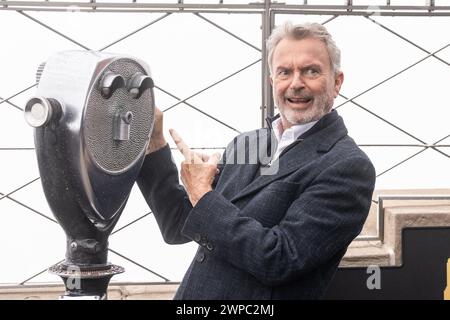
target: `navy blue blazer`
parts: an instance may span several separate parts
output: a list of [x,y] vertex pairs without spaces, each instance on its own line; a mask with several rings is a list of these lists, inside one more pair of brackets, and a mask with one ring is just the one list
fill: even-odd
[[348,135],[343,120],[335,110],[326,115],[283,152],[279,159],[277,172],[269,175],[261,174],[260,169],[268,167],[260,164],[239,164],[229,159],[238,158],[236,145],[243,139],[247,139],[245,146],[246,157],[252,158],[251,146],[258,145],[274,150],[273,146],[267,143],[271,130],[266,128],[240,135],[227,147],[220,169],[220,174],[213,183],[213,190],[204,195],[193,208],[185,190],[180,184],[177,169],[174,163],[168,146],[148,155],[145,160],[137,182],[156,219],[165,241],[171,245],[195,241],[199,244],[198,250],[176,294],[174,299],[316,299],[322,297],[351,241],[359,234],[368,214],[375,182],[375,170],[370,160]]

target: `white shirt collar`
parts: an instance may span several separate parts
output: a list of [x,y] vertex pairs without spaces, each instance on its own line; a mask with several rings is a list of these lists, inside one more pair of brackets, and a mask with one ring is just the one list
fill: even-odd
[[283,131],[282,123],[281,121],[281,117],[279,117],[273,121],[272,125],[275,136],[278,142],[282,140],[286,140],[290,142],[294,142],[297,138],[314,126],[318,121],[314,121],[304,124],[295,125]]
[[304,124],[295,125],[283,131],[283,129],[281,121],[281,117],[279,117],[272,122],[273,131],[277,140],[277,147],[274,155],[269,165],[279,158],[284,149],[285,149],[291,144],[296,141],[298,137],[307,131],[319,121],[314,121]]

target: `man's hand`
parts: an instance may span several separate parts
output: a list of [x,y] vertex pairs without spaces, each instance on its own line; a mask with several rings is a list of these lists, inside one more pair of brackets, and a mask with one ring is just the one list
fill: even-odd
[[157,108],[155,106],[155,120],[149,144],[146,151],[146,155],[150,153],[154,152],[160,149],[166,145],[167,143],[164,137],[163,132],[163,112]]
[[210,156],[192,151],[182,139],[175,130],[171,129],[169,131],[178,149],[183,155],[185,159],[181,164],[181,178],[189,197],[191,203],[194,207],[200,199],[208,192],[212,190],[212,183],[216,174],[218,173],[217,165],[220,158],[220,154],[216,153]]

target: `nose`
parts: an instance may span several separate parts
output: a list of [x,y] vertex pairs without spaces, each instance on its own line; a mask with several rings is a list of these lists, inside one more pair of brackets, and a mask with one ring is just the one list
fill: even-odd
[[298,90],[303,88],[305,87],[305,83],[304,83],[302,78],[300,72],[296,71],[297,72],[294,72],[290,85],[290,89],[294,90]]

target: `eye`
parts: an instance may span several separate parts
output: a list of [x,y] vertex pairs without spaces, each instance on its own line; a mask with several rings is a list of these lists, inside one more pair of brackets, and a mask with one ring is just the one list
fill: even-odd
[[304,73],[305,76],[310,77],[314,77],[320,74],[320,73],[319,69],[318,69],[314,67],[308,67],[310,68],[306,68],[303,73]]
[[288,69],[280,69],[277,74],[278,77],[284,78],[288,76],[289,76],[290,72]]

